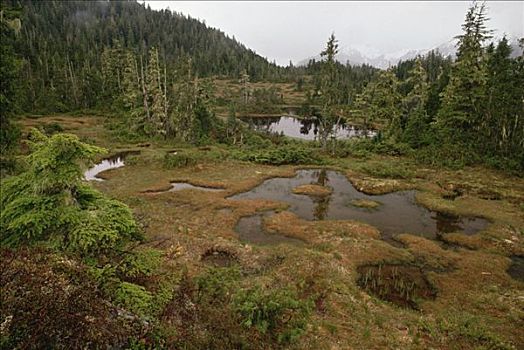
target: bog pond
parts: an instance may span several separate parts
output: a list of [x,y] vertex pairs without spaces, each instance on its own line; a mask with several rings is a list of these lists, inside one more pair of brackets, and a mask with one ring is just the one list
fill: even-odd
[[[486,219],[475,217],[458,217],[430,210],[416,203],[415,198],[416,191],[402,191],[379,195],[368,195],[358,191],[342,173],[332,170],[318,169],[296,170],[296,176],[288,178],[271,178],[250,190],[227,198],[231,200],[269,200],[288,204],[287,210],[306,220],[355,220],[370,224],[380,230],[383,240],[396,245],[400,244],[393,238],[399,234],[408,233],[439,241],[441,234],[456,232],[471,235],[483,230],[489,223]],[[280,243],[303,244],[301,240],[280,235],[267,233],[264,229],[263,218],[275,214],[272,210],[241,218],[235,228],[241,240],[257,244],[276,244]],[[84,173],[85,180],[103,181],[97,174],[107,170],[122,167],[127,156],[138,154],[140,151],[128,151],[119,153],[104,159]],[[293,193],[302,185],[315,185],[330,189],[327,195],[319,196]],[[224,189],[198,186],[183,182],[172,182],[169,192],[191,189],[206,191],[223,191]]]
[[[489,222],[482,218],[453,216],[429,210],[422,206],[417,204],[415,200],[415,191],[403,191],[380,195],[368,195],[356,190],[351,183],[342,173],[335,171],[318,169],[314,170],[297,170],[295,177],[289,178],[275,178],[269,179],[249,191],[228,197],[233,200],[253,200],[262,199],[287,203],[289,206],[287,210],[306,220],[355,220],[370,224],[380,230],[383,239],[391,243],[396,243],[394,236],[403,233],[413,234],[437,241],[442,233],[458,232],[469,235],[474,234],[488,226]],[[262,215],[271,215],[266,213],[246,218],[242,218],[237,225],[236,229],[241,238],[256,243],[259,239],[267,243],[273,243],[262,237],[268,234],[262,232],[256,236],[257,227],[261,226]],[[299,186],[309,184],[326,186],[332,189],[332,193],[326,196],[319,197],[293,193],[293,189]],[[378,203],[376,208],[363,207],[357,204],[363,200]]]
[[[242,117],[241,120],[248,123],[255,131],[276,134],[282,134],[286,136],[307,140],[316,140],[318,136],[319,124],[318,120],[311,118],[299,118],[291,116],[279,116],[275,117]],[[336,129],[337,137],[340,139],[347,139],[357,137],[370,137],[375,136],[376,131],[372,130],[368,130],[367,133],[362,129],[350,124],[340,123]]]
[[103,159],[101,162],[90,168],[84,173],[84,178],[88,181],[104,181],[102,178],[98,177],[100,173],[107,170],[121,167],[125,165],[125,158],[130,155],[136,155],[140,153],[140,151],[127,151],[123,152],[119,152],[109,157]]

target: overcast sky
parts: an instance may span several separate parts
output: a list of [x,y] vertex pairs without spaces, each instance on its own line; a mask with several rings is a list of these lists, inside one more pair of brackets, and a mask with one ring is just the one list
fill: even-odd
[[[241,2],[145,1],[154,9],[168,8],[205,21],[207,25],[218,28],[241,42],[261,55],[286,66],[290,59],[294,62],[316,55],[321,51],[330,33],[335,32],[341,48],[350,46],[368,50],[376,50],[381,53],[389,53],[406,49],[421,49],[432,48],[446,42],[461,32],[461,25],[470,2],[457,1],[429,2],[327,2],[301,2],[297,1],[279,2],[249,1]],[[500,36],[505,33],[517,37],[524,37],[524,1],[488,1],[489,28],[495,30],[495,35]]]

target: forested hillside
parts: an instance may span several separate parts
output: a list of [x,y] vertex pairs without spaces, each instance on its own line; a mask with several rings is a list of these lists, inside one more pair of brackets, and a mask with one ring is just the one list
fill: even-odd
[[148,50],[156,47],[159,56],[171,71],[179,60],[191,57],[193,68],[198,76],[222,75],[238,77],[245,70],[253,80],[278,78],[280,69],[219,30],[208,27],[202,22],[171,11],[154,11],[134,1],[21,1],[15,0],[2,2],[8,11],[19,10],[20,26],[17,30],[17,51],[23,59],[20,79],[23,84],[20,88],[25,94],[19,105],[25,110],[63,110],[93,107],[101,103],[99,92],[103,92],[104,62],[103,51],[111,49],[128,50],[142,60],[142,67],[146,64]]

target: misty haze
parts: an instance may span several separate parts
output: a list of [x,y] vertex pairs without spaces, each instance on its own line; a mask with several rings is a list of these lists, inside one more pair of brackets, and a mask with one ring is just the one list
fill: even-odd
[[0,349],[524,349],[524,1],[390,1],[119,1],[0,0]]

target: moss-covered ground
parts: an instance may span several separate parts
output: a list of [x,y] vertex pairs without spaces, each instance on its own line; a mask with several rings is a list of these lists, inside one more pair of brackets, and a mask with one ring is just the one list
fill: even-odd
[[[190,277],[200,274],[208,267],[204,259],[214,250],[233,257],[243,272],[241,286],[260,284],[273,288],[292,286],[315,299],[315,306],[305,334],[292,347],[304,349],[423,349],[524,348],[524,282],[513,279],[505,272],[511,264],[510,255],[524,255],[524,179],[483,168],[466,168],[458,171],[423,167],[406,158],[371,155],[366,158],[338,158],[331,161],[332,167],[343,172],[357,189],[372,195],[406,189],[417,189],[417,202],[429,208],[450,214],[484,217],[492,223],[475,235],[452,233],[441,237],[448,245],[411,235],[400,235],[401,247],[392,246],[380,239],[380,232],[370,225],[353,221],[305,221],[286,211],[285,203],[260,200],[238,201],[227,197],[250,189],[271,177],[293,177],[296,167],[263,165],[220,158],[204,157],[196,163],[171,169],[164,168],[163,157],[175,147],[184,149],[191,146],[170,145],[162,142],[138,143],[116,142],[104,125],[104,118],[95,116],[51,116],[22,119],[24,127],[58,122],[66,132],[78,134],[83,140],[108,148],[111,153],[133,149],[142,151],[139,155],[129,157],[124,167],[107,171],[101,174],[105,181],[93,182],[93,186],[129,205],[144,228],[147,239],[144,244],[165,251],[166,269],[185,270]],[[358,286],[358,266],[380,264],[407,264],[420,267],[436,292],[436,298],[418,301],[418,310],[403,308],[369,294]],[[238,219],[266,209],[277,209],[277,214],[263,219],[266,231],[303,239],[307,244],[258,246],[239,241],[234,229]],[[157,192],[169,188],[172,181],[186,181],[192,184],[225,189],[212,192],[189,190],[174,192]],[[193,152],[227,152],[223,145],[203,149],[193,148]]]

